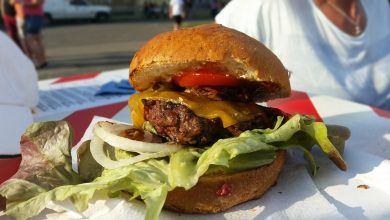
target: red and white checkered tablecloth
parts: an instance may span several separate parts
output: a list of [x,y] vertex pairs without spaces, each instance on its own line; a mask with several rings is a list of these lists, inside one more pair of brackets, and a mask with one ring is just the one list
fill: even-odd
[[[378,132],[385,134],[387,138],[383,145],[387,145],[389,149],[385,149],[386,154],[390,159],[390,112],[385,111],[380,109],[330,97],[322,96],[312,96],[304,92],[297,91],[293,91],[291,97],[268,102],[267,105],[281,109],[289,113],[297,113],[313,115],[320,121],[324,121],[327,123],[344,125],[348,127],[352,130],[352,141],[356,137],[358,142],[377,142],[380,140],[373,140]],[[58,115],[49,117],[49,119],[64,120],[70,123],[74,129],[74,143],[78,142],[92,119],[95,115],[114,119],[127,122],[130,122],[129,110],[127,108],[127,97],[116,100],[110,101],[110,104],[95,106],[90,108],[58,113]],[[107,82],[111,80],[118,80],[127,79],[128,75],[127,69],[122,70],[93,73],[50,79],[39,82],[40,88],[46,88],[54,85],[58,85],[62,88],[66,85],[74,85],[75,82],[89,84],[89,82],[96,83]],[[18,155],[10,158],[0,158],[0,165],[2,172],[0,172],[0,183],[6,180],[15,173],[22,158]],[[39,120],[46,120],[42,116]],[[359,134],[359,138],[354,135]],[[363,121],[368,124],[362,124]]]
[[[325,96],[311,95],[304,92],[297,91],[293,91],[291,97],[272,101],[265,103],[269,106],[275,107],[289,113],[296,113],[314,115],[319,121],[323,121],[328,124],[338,124],[348,127],[351,131],[351,137],[346,144],[345,159],[349,165],[349,169],[346,173],[340,172],[335,173],[323,172],[314,180],[319,188],[334,198],[343,191],[337,191],[341,189],[329,187],[332,185],[336,174],[336,179],[346,181],[348,185],[363,182],[368,182],[376,189],[381,189],[380,193],[374,191],[373,196],[386,198],[386,194],[390,199],[390,188],[388,191],[386,186],[390,185],[390,173],[382,170],[390,167],[390,112],[376,108],[336,98]],[[53,116],[47,117],[50,119],[64,120],[70,123],[74,129],[74,143],[76,144],[80,139],[94,116],[100,116],[126,122],[130,122],[130,114],[127,105],[127,101],[128,97],[122,97],[115,100],[110,100],[108,104],[99,104],[83,109],[65,111]],[[68,85],[72,85],[95,82],[101,83],[113,80],[118,80],[127,79],[128,75],[127,70],[119,70],[106,72],[86,74],[47,80],[39,82],[40,88],[56,88],[57,85],[62,88]],[[17,170],[21,160],[21,156],[5,157],[0,155],[0,184],[11,177]],[[363,204],[362,207],[365,208],[368,216],[375,216],[375,211],[378,206]],[[348,188],[346,192],[347,197],[342,197],[341,201],[351,204],[354,202],[348,202],[348,196],[356,194],[348,194]],[[327,175],[333,175],[331,180],[327,180]],[[45,117],[36,117],[40,120],[45,120]],[[390,218],[390,211],[384,214]],[[385,211],[381,210],[378,212],[382,213]],[[366,200],[371,202],[370,198]],[[372,201],[376,201],[373,197]]]

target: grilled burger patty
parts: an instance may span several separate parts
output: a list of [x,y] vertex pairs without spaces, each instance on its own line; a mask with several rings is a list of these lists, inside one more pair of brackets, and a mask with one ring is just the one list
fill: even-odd
[[277,109],[259,106],[259,114],[249,121],[244,121],[228,127],[224,129],[222,122],[219,118],[212,119],[208,119],[197,116],[191,109],[184,105],[168,101],[144,99],[142,100],[144,107],[144,118],[151,123],[159,135],[165,138],[169,141],[185,145],[206,145],[214,143],[219,139],[235,136],[238,136],[242,131],[258,128],[270,128],[274,126],[277,116],[287,116],[283,112]]
[[210,120],[196,116],[189,108],[184,105],[173,103],[174,102],[155,100],[142,100],[144,107],[144,116],[145,120],[150,122],[154,127],[158,134],[175,143],[178,143],[186,145],[203,145],[212,143],[221,138],[229,137],[228,132],[223,127],[222,122],[219,118]]
[[245,83],[245,85],[239,86],[198,86],[189,88],[188,87],[186,91],[194,95],[207,97],[209,99],[214,101],[218,101],[225,100],[223,101],[244,102],[248,102],[265,101],[269,95],[276,92],[278,88],[275,84],[267,82],[256,82],[254,83]]

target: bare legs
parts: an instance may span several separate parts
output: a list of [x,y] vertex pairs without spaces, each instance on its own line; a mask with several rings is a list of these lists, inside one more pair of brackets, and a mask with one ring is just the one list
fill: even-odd
[[26,38],[28,49],[31,55],[31,59],[35,60],[36,65],[39,69],[39,67],[43,67],[47,64],[46,61],[45,51],[42,39],[42,35],[40,34],[27,34]]
[[179,29],[180,29],[180,25],[179,24],[175,22],[173,26],[173,30],[175,31]]
[[19,39],[21,46],[21,47],[23,51],[27,56],[31,58],[31,53],[27,45],[26,38],[24,30],[24,19],[22,18],[18,18],[17,16],[16,20],[17,30]]

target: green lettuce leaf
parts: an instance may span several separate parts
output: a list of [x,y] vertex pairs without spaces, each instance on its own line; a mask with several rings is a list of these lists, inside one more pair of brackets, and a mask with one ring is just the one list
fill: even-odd
[[336,166],[342,170],[346,170],[347,166],[341,155],[345,141],[348,139],[350,134],[347,128],[340,126],[329,126],[331,131],[329,136],[327,126],[322,122],[315,122],[314,118],[297,114],[291,118],[282,126],[280,128],[269,133],[265,133],[261,130],[254,130],[257,132],[263,133],[264,137],[263,141],[267,143],[271,143],[281,149],[298,148],[304,151],[304,156],[309,165],[309,169],[314,176],[316,173],[316,165],[313,157],[310,152],[316,143],[326,155],[333,161]]
[[[71,127],[65,122],[46,122],[42,123],[34,123],[28,127],[21,139],[21,145],[22,161],[16,174],[12,176],[9,180],[0,185],[0,195],[6,198],[7,202],[6,206],[7,212],[17,207],[17,204],[44,193],[47,191],[60,186],[80,183],[78,175],[72,170],[71,166],[70,149],[73,137]],[[28,212],[32,210],[21,209],[20,212]],[[20,218],[24,219],[23,213]]]
[[70,150],[72,139],[72,130],[66,122],[45,122],[43,123],[34,123],[28,127],[21,139],[21,145],[22,161],[16,174],[12,176],[9,180],[0,185],[0,194],[7,199],[7,204],[13,201],[17,201],[24,200],[40,193],[63,185],[76,184],[80,182],[76,173],[72,170],[71,165]]
[[[232,172],[250,169],[272,163],[278,150],[286,150],[292,148],[302,149],[308,162],[311,173],[315,176],[316,170],[316,164],[311,153],[312,147],[317,144],[340,169],[346,169],[346,165],[341,156],[344,143],[350,132],[341,127],[327,127],[324,123],[316,122],[311,118],[305,116],[295,115],[282,125],[283,118],[279,117],[274,128],[270,129],[258,129],[244,132],[238,137],[222,139],[211,146],[203,149],[197,148],[185,148],[171,155],[169,161],[164,158],[154,159],[115,169],[104,169],[98,164],[94,162],[89,150],[89,142],[85,142],[78,151],[80,178],[71,170],[70,162],[71,130],[65,122],[36,123],[31,126],[22,138],[22,152],[23,160],[18,174],[0,186],[0,194],[7,198],[7,207],[6,214],[19,219],[25,219],[36,215],[43,210],[49,201],[62,201],[69,198],[77,210],[82,211],[88,207],[88,201],[96,194],[110,196],[120,196],[123,191],[129,192],[133,198],[141,198],[145,203],[147,208],[145,219],[151,220],[157,219],[162,209],[168,192],[176,187],[183,187],[188,189],[195,185],[200,177],[213,170],[221,170],[225,172]],[[107,153],[114,159],[125,159],[133,156],[132,154],[107,146]],[[80,179],[88,182],[81,184]],[[92,160],[87,163],[82,160]]]
[[[282,125],[283,118],[279,117],[275,126],[273,129],[258,129],[243,132],[239,137],[221,139],[212,146],[203,152],[196,149],[184,149],[172,155],[170,159],[169,168],[169,181],[172,187],[183,187],[186,189],[193,187],[197,182],[199,178],[209,170],[211,165],[213,170],[233,171],[249,169],[268,164],[274,160],[277,150],[285,150],[293,148],[297,148],[303,150],[304,156],[308,163],[310,172],[315,176],[317,168],[315,161],[311,153],[312,148],[316,143],[340,169],[345,170],[346,164],[341,155],[337,149],[328,138],[325,124],[320,122],[316,122],[311,118],[299,115],[295,115]],[[219,169],[218,166],[225,167],[229,169]]]
[[302,128],[303,131],[311,136],[316,142],[320,147],[323,152],[342,170],[346,170],[347,169],[347,165],[345,161],[343,159],[340,153],[330,140],[329,140],[327,132],[327,128],[325,124],[320,122],[314,122],[308,125],[304,125]]
[[104,169],[102,166],[95,161],[92,155],[89,147],[90,143],[90,140],[89,140],[82,143],[77,150],[78,169],[78,173],[80,177],[83,182],[90,182],[92,181],[101,175]]
[[283,149],[286,150],[294,148],[302,150],[304,153],[304,157],[308,163],[309,167],[308,168],[310,172],[313,176],[315,176],[317,171],[317,166],[313,156],[311,153],[311,150],[315,143],[315,142],[312,138],[301,131],[299,131],[292,136],[289,140],[285,142],[275,143],[277,145],[279,149]]
[[234,138],[222,139],[217,142],[211,147],[202,153],[201,154],[193,149],[184,149],[172,155],[170,159],[169,170],[169,180],[171,185],[175,187],[182,187],[188,189],[195,185],[200,177],[209,169],[210,165],[215,165],[229,167],[229,161],[236,157],[236,156],[254,152],[261,152],[268,156],[264,160],[268,161],[260,163],[265,164],[270,163],[274,160],[276,148],[260,141],[260,136],[253,132],[249,133],[246,133]]
[[223,139],[218,141],[204,152],[200,152],[195,149],[184,149],[172,155],[170,159],[169,168],[169,178],[170,184],[174,187],[181,187],[188,189],[192,187],[197,183],[199,178],[208,171],[211,165],[221,166],[229,168],[232,166],[232,170],[243,170],[246,168],[255,168],[251,164],[265,165],[270,163],[275,159],[277,148],[272,145],[266,143],[287,140],[292,136],[297,129],[292,129],[293,125],[299,126],[299,116],[297,116],[287,122],[283,126],[279,127],[283,118],[279,117],[274,129],[259,129],[244,132],[238,137]]
[[151,161],[137,163],[137,165],[132,165],[116,169],[108,170],[104,170],[101,177],[96,178],[93,182],[74,185],[67,185],[58,187],[48,191],[42,191],[37,195],[31,198],[21,202],[11,202],[7,207],[6,214],[14,217],[17,219],[26,219],[40,213],[50,201],[63,201],[70,198],[77,210],[82,211],[88,207],[88,201],[97,193],[102,193],[108,196],[114,194],[118,195],[123,191],[133,192],[133,198],[140,196],[147,206],[146,219],[156,219],[161,211],[168,191],[172,189],[167,183],[167,162],[163,160],[149,160]]
[[[104,169],[98,162],[96,162],[91,153],[90,148],[90,140],[89,140],[82,143],[77,150],[78,170],[79,175],[83,182],[90,182],[101,175]],[[120,160],[129,159],[135,155],[127,151],[122,150],[118,148],[115,148],[105,143],[104,145],[104,149],[108,156],[113,160]]]
[[349,129],[343,126],[337,125],[332,125],[326,124],[327,131],[329,140],[332,142],[332,143],[337,149],[342,156],[344,151],[345,145],[345,141],[350,138],[351,134]]

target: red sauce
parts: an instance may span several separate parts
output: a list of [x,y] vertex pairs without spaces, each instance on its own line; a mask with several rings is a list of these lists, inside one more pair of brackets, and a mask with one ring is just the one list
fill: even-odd
[[173,81],[178,85],[182,87],[207,86],[236,86],[240,84],[242,80],[233,75],[226,74],[225,72],[221,70],[203,68],[196,70],[190,71],[186,71],[173,77]]
[[231,195],[232,191],[232,186],[229,184],[225,183],[216,191],[216,195],[222,197]]

